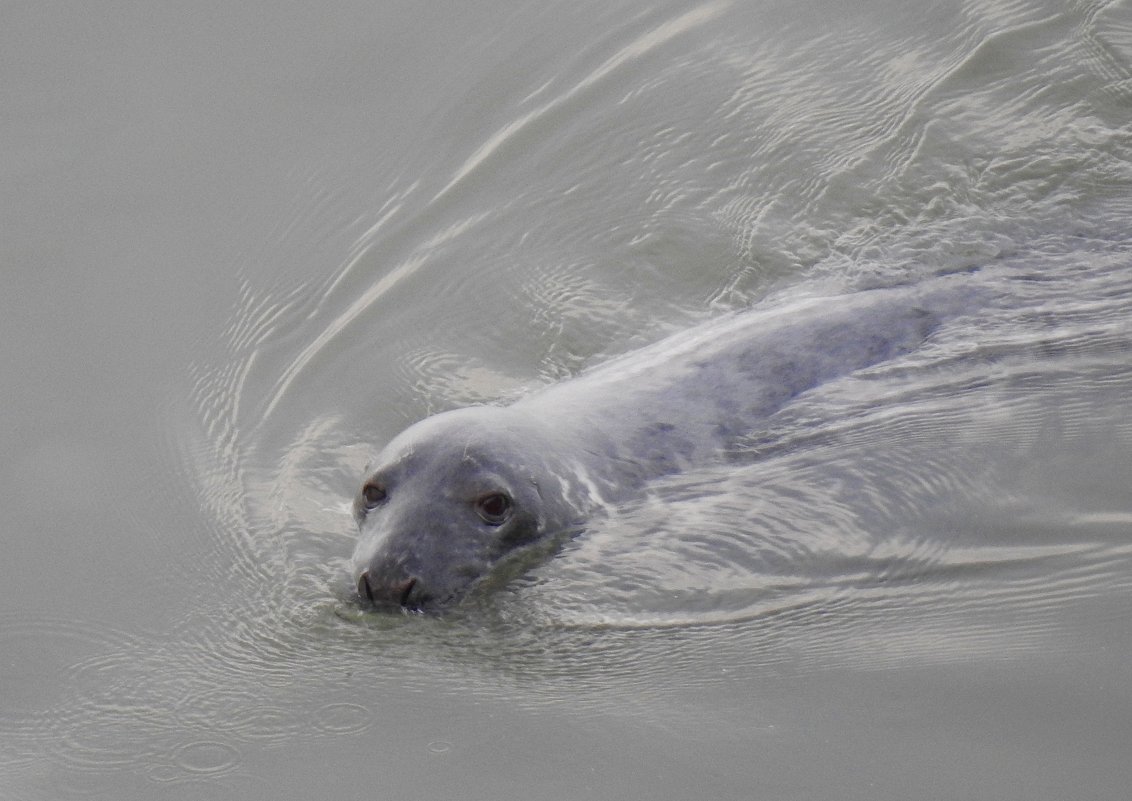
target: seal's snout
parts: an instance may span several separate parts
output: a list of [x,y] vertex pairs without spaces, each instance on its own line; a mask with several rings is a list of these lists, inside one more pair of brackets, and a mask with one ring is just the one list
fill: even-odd
[[375,606],[398,606],[406,608],[417,608],[421,599],[415,598],[413,592],[418,583],[418,578],[411,576],[403,579],[391,581],[385,581],[371,575],[370,570],[362,571],[358,581],[358,593],[360,598]]

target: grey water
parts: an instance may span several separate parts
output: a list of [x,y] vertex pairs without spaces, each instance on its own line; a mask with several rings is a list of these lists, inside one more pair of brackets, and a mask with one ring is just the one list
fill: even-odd
[[[669,2],[152,4],[4,3],[0,14],[0,799],[311,798],[1126,799],[1132,775],[1132,299],[1132,8],[1128,2],[1023,1]],[[349,508],[369,454],[413,421],[446,408],[511,401],[711,319],[948,274],[969,275],[995,298],[949,320],[918,350],[819,386],[791,401],[722,460],[656,482],[541,564],[447,615],[373,613],[357,604],[347,567],[355,536]]]

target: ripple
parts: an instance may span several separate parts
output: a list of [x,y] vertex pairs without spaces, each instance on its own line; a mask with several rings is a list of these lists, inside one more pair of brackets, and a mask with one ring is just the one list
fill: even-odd
[[433,348],[421,347],[406,352],[397,359],[395,375],[418,396],[426,400],[425,414],[431,414],[456,406],[481,404],[499,400],[504,391],[516,385],[518,380],[491,368],[481,360],[469,355],[439,351]]
[[136,641],[133,637],[109,628],[69,619],[38,617],[34,615],[6,614],[0,618],[0,652],[3,656],[5,686],[0,698],[0,714],[8,730],[34,740],[51,740],[57,738],[76,722],[77,714],[73,707],[75,698],[101,690],[105,677],[131,665],[130,652]]
[[314,713],[311,724],[317,730],[333,734],[356,734],[364,731],[372,725],[373,713],[364,706],[354,703],[339,702],[323,706]]
[[184,744],[177,749],[173,756],[175,764],[186,772],[196,774],[219,774],[226,773],[236,768],[241,760],[239,751],[231,745],[219,741],[201,740]]
[[176,765],[164,764],[153,764],[146,768],[146,776],[153,781],[161,783],[173,782],[184,778],[185,774],[184,769]]
[[137,765],[159,761],[163,751],[161,743],[146,735],[151,734],[137,726],[129,727],[127,719],[112,712],[105,712],[95,718],[87,709],[83,719],[71,722],[60,731],[59,749],[62,759],[68,764],[85,772],[106,773],[131,768]]
[[262,690],[221,688],[208,690],[186,696],[179,706],[184,710],[178,717],[184,725],[204,730],[224,731],[242,739],[284,741],[298,730],[299,722],[296,715],[284,707],[265,703]]

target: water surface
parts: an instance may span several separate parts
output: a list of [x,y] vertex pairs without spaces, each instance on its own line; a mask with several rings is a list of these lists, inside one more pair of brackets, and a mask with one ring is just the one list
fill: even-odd
[[[1132,248],[1126,234],[1132,203],[1132,9],[1124,2],[719,3],[379,4],[7,6],[0,12],[1,342],[4,381],[0,593],[0,796],[17,799],[367,796],[493,798],[1125,798],[1132,647]],[[346,566],[355,536],[348,508],[368,455],[406,425],[440,409],[513,399],[724,313],[968,272],[994,299],[948,321],[919,351],[823,386],[793,401],[720,462],[659,482],[537,568],[445,617],[366,614],[355,603]]]

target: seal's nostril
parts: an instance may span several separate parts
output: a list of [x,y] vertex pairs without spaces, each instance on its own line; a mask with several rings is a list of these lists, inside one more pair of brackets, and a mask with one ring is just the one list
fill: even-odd
[[358,581],[358,590],[359,596],[367,598],[370,603],[374,603],[374,599],[372,589],[369,582],[369,571],[367,570],[362,573]]
[[400,592],[398,603],[403,607],[410,607],[410,595],[417,582],[416,577],[412,577],[394,586],[394,592]]

